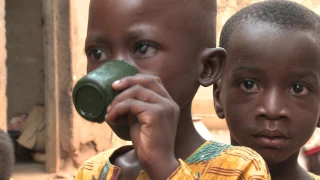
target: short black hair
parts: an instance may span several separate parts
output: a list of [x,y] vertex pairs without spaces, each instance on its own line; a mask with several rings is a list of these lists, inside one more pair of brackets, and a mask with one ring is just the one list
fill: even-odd
[[264,22],[276,25],[282,28],[287,29],[310,30],[315,32],[318,37],[320,34],[320,16],[311,10],[297,3],[291,1],[281,0],[271,0],[253,4],[242,9],[232,16],[225,24],[221,32],[220,41],[220,47],[227,49],[228,45],[229,39],[235,29],[240,25],[244,24],[249,21],[250,22]]
[[0,130],[0,169],[1,171],[0,176],[0,180],[9,180],[11,177],[12,172],[14,164],[14,150],[12,141],[8,134],[1,129]]

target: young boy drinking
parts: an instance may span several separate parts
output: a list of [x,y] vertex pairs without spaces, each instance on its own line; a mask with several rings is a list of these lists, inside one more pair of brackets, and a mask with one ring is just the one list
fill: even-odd
[[319,177],[307,172],[299,165],[297,160],[300,148],[308,141],[316,127],[320,126],[320,24],[319,16],[310,10],[296,3],[288,1],[266,1],[249,6],[243,9],[230,18],[224,26],[221,34],[220,45],[227,50],[228,56],[220,84],[215,86],[214,92],[216,112],[221,119],[225,117],[230,131],[232,144],[246,146],[254,149],[266,160],[273,180],[303,180],[320,179]]
[[87,161],[78,171],[75,180],[92,179],[143,179],[232,179],[270,179],[265,164],[259,155],[251,149],[240,147],[232,147],[228,145],[205,141],[196,131],[192,123],[191,110],[191,102],[199,86],[208,86],[216,82],[220,77],[225,58],[225,50],[215,48],[215,35],[216,1],[210,0],[91,0],[89,12],[89,19],[87,36],[85,48],[88,59],[87,67],[88,73],[111,59],[124,59],[138,68],[140,74],[122,79],[113,83],[113,89],[121,92],[113,101],[107,111],[106,121],[112,129],[120,138],[132,141],[133,146],[125,146],[118,149],[103,152]]

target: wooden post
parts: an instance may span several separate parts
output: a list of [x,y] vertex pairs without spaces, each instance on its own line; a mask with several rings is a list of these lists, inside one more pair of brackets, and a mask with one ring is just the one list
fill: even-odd
[[[86,57],[83,52],[84,42],[86,35],[89,1],[83,0],[42,0],[43,8],[44,39],[45,59],[45,116],[47,124],[46,159],[46,168],[47,172],[52,173],[62,170],[66,170],[73,166],[77,167],[83,163],[83,161],[89,158],[79,150],[81,144],[84,145],[89,142],[94,142],[95,146],[92,150],[96,153],[107,149],[113,147],[112,138],[112,132],[107,124],[100,124],[90,123],[79,116],[73,106],[72,99],[72,91],[74,83],[86,73]],[[60,159],[62,153],[63,159]]]
[[6,47],[5,24],[5,0],[0,0],[0,106],[1,110],[0,117],[0,128],[4,130],[5,131],[7,131],[7,98],[6,94],[7,78],[6,59],[7,56]]
[[71,156],[74,149],[72,145],[73,136],[72,132],[73,126],[73,107],[71,94],[73,85],[72,74],[72,66],[70,28],[70,0],[43,0],[43,12],[44,36],[45,42],[44,44],[45,54],[45,116],[47,124],[46,159],[46,171],[50,173],[58,172],[61,168],[65,168],[66,164],[62,162],[67,162],[70,157],[65,157],[65,161],[61,161],[61,153]]
[[58,70],[57,41],[57,15],[57,4],[55,0],[43,0],[43,11],[44,34],[45,66],[45,115],[47,132],[46,151],[46,171],[49,173],[54,173],[59,171],[60,167],[60,148],[59,143],[60,139],[59,134],[59,87]]

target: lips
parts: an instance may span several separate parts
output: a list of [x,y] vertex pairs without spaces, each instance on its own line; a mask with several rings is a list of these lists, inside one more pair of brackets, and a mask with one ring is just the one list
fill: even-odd
[[279,130],[270,130],[264,129],[266,130],[263,130],[254,135],[254,137],[257,143],[261,146],[266,148],[279,149],[280,149],[288,145],[290,138],[283,133]]

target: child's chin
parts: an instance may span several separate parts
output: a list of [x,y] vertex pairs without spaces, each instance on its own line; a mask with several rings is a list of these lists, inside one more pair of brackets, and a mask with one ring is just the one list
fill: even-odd
[[288,153],[282,154],[285,153],[278,150],[267,149],[268,152],[263,151],[265,152],[258,152],[265,160],[268,164],[277,164],[284,161],[290,157],[290,153],[289,155]]

